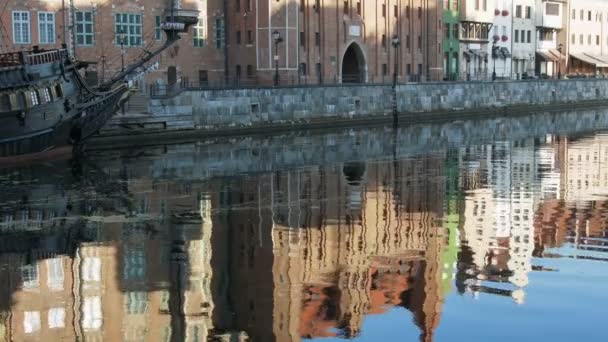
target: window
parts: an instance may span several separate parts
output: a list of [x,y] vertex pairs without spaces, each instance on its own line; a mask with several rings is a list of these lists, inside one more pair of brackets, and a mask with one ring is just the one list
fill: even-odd
[[124,293],[125,301],[125,312],[129,315],[135,315],[142,314],[146,313],[148,306],[148,293],[144,291],[133,291]]
[[30,44],[30,36],[31,38],[30,29],[30,16],[29,12],[23,11],[12,11],[13,21],[13,42],[16,44]]
[[36,264],[21,266],[21,276],[24,288],[34,288],[39,286],[39,280],[38,276],[39,272],[39,267],[37,263]]
[[94,45],[94,30],[93,13],[89,11],[79,11],[75,13],[75,26],[76,44],[79,46],[90,46]]
[[483,0],[483,11],[487,11],[487,0]]
[[306,46],[305,41],[305,33],[302,31],[301,30],[299,39],[300,45],[300,46],[304,48]]
[[583,46],[584,42],[583,34],[580,34],[579,37],[579,42],[581,46],[582,44]]
[[385,50],[386,48],[386,35],[384,34],[382,34],[381,39],[381,45]]
[[572,20],[575,21],[576,19],[576,11],[574,8],[572,11]]
[[82,278],[84,281],[97,282],[101,282],[101,259],[97,257],[84,257],[82,264]]
[[236,11],[237,13],[241,11],[241,4],[240,0],[236,0]]
[[515,16],[517,18],[521,18],[522,14],[522,7],[521,5],[517,5],[516,7]]
[[42,89],[43,99],[45,103],[48,103],[52,101],[51,95],[49,90],[50,89],[45,87],[45,88]]
[[115,31],[116,37],[115,42],[117,46],[123,44],[126,46],[142,46],[142,18],[141,14],[117,13],[115,16]]
[[241,76],[241,65],[236,65],[235,71],[236,79],[239,80]]
[[48,325],[50,329],[61,328],[65,327],[65,309],[61,307],[56,307],[58,308],[50,308],[48,312]]
[[382,74],[383,76],[387,76],[388,74],[388,69],[387,64],[382,64]]
[[320,46],[321,38],[320,39],[320,34],[321,33],[317,32],[315,34],[315,44],[316,46]]
[[514,33],[514,42],[517,43],[519,42],[519,30],[515,30]]
[[531,43],[531,32],[529,29],[527,32],[527,43]]
[[144,278],[145,274],[145,257],[143,248],[135,247],[136,248],[131,247],[125,251],[124,256],[124,260],[123,279],[128,280],[140,280]]
[[362,13],[361,3],[359,0],[356,5],[357,11],[357,13],[360,17]]
[[453,32],[452,30],[453,37],[454,39],[458,39],[459,37],[459,25],[457,24],[453,24]]
[[480,8],[480,0],[475,0],[475,10],[479,10]]
[[418,44],[417,46],[419,50],[422,48],[422,39],[420,35],[418,37]]
[[306,76],[307,74],[307,64],[305,63],[300,63],[299,67],[300,75],[302,76]]
[[584,10],[580,10],[580,20],[583,21],[584,19]]
[[155,40],[159,41],[162,40],[162,36],[161,21],[162,21],[161,16],[155,16]]
[[587,44],[590,45],[591,45],[591,39],[592,41],[591,36],[592,35],[588,35]]
[[236,44],[239,45],[241,44],[241,31],[236,31]]
[[394,17],[397,18],[398,16],[398,8],[396,4],[394,7]]
[[410,34],[406,35],[406,48],[409,49],[410,49],[410,35],[408,35]]
[[588,21],[589,21],[593,20],[591,19],[592,15],[592,12],[590,11],[588,11]]
[[248,30],[247,33],[247,44],[252,44],[254,43],[254,39],[253,32],[252,30]]
[[224,44],[224,19],[222,18],[216,18],[215,23],[215,32],[216,48],[219,48],[217,49],[223,48]]
[[246,69],[247,75],[248,78],[253,78],[254,74],[253,66],[251,65],[247,65],[247,71]]
[[[198,23],[192,29],[192,45],[195,47],[201,47],[205,46],[205,42],[207,37],[207,30],[205,30],[205,23],[202,18],[198,18]],[[241,44],[241,31],[238,31],[237,36],[238,41],[237,44]]]
[[576,44],[576,38],[575,34],[572,34],[571,37],[571,44],[574,45]]
[[385,18],[386,18],[386,4],[383,3],[382,6],[382,17]]
[[407,63],[409,64],[406,64],[406,73],[407,75],[411,75],[411,64]]
[[596,45],[600,46],[598,45],[600,45],[600,36],[598,35],[596,35]]
[[40,44],[55,44],[55,13],[51,12],[38,12],[38,20],[39,36],[39,40]]
[[530,19],[531,17],[531,6],[526,6],[525,11],[525,17],[526,19]]
[[25,311],[24,314],[24,330],[26,334],[33,333],[40,330],[41,326],[40,319],[40,312],[36,311]]
[[450,39],[450,31],[451,25],[449,24],[445,24],[444,27],[444,35],[445,39]]
[[350,1],[346,0],[343,3],[343,13],[348,15],[349,13],[349,2]]
[[95,297],[85,297],[82,307],[82,326],[86,332],[86,330],[99,330],[102,325],[102,319],[101,298],[97,296]]
[[63,290],[64,280],[64,276],[63,259],[59,258],[46,259],[47,273],[47,283],[49,288],[55,291]]

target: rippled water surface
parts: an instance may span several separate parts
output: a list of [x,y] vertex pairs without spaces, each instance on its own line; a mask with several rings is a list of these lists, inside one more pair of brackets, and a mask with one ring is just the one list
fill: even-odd
[[608,135],[608,111],[590,110],[574,113],[408,127],[395,132],[388,128],[231,139],[91,152],[83,161],[62,160],[0,168],[0,341],[331,341],[347,339],[362,341],[606,341],[605,324],[608,312]]

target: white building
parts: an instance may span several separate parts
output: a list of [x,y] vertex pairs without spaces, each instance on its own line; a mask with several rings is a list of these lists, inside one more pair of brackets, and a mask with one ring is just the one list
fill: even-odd
[[602,69],[608,68],[608,42],[607,38],[608,24],[608,2],[600,0],[578,0],[570,2],[570,12],[568,16],[569,48],[569,58],[568,73],[599,73],[603,71]]
[[490,30],[493,24],[494,18],[494,10],[492,0],[471,0],[460,2],[460,52],[462,57],[461,62],[461,79],[485,79],[488,75],[488,44],[490,40]]
[[534,75],[535,63],[536,39],[535,14],[535,0],[513,0],[513,23],[512,27],[513,31],[513,45],[512,49],[513,61],[513,72],[515,76],[521,78],[526,74],[530,76]]
[[564,27],[564,24],[567,6],[566,0],[536,0],[536,36],[537,40],[536,47],[536,54],[535,73],[538,75],[546,75],[550,77],[560,76],[566,73],[565,66],[565,56],[567,47],[558,42],[558,36]]
[[[508,79],[511,75],[512,53],[511,55],[512,43],[512,0],[495,0],[494,18],[492,31],[490,39],[490,44],[488,44],[488,53],[492,60],[492,70],[488,71],[491,73],[495,70],[498,79],[504,78]],[[495,50],[493,52],[493,46],[496,46]]]

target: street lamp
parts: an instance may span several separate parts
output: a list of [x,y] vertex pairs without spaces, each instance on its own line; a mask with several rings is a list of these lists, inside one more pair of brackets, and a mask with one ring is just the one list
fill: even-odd
[[125,44],[125,33],[122,28],[120,28],[117,33],[121,50],[121,70],[123,73],[125,69],[124,66]]
[[392,87],[393,93],[392,105],[393,117],[393,124],[395,128],[398,126],[398,115],[397,111],[398,111],[396,99],[397,71],[398,73],[398,48],[400,45],[400,40],[399,36],[395,34],[392,38],[391,43],[394,49],[395,56],[394,60],[393,81]]
[[560,43],[558,47],[559,56],[558,65],[558,79],[561,79],[561,70],[562,52],[563,44]]
[[274,31],[272,35],[274,43],[275,55],[274,54],[275,68],[274,85],[277,86],[279,85],[279,61],[278,48],[278,44],[282,42],[283,38],[281,36],[280,32],[276,31]]
[[400,45],[400,38],[396,35],[394,35],[391,42],[394,49],[395,56],[394,60],[393,81],[393,87],[396,87],[397,81],[398,61],[398,48]]
[[495,81],[496,79],[496,65],[497,51],[498,47],[496,46],[498,39],[494,38],[492,45],[492,52],[493,66],[492,81]]

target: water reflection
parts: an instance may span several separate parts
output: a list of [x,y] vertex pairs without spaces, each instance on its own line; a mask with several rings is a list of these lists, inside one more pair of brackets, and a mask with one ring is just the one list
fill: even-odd
[[[497,141],[402,155],[397,160],[373,159],[276,168],[266,171],[214,175],[195,166],[207,165],[200,153],[191,155],[194,162],[152,154],[122,159],[102,154],[80,164],[65,162],[0,171],[0,232],[0,335],[4,340],[167,341],[289,341],[328,337],[354,338],[366,335],[365,322],[371,316],[379,317],[398,307],[411,313],[411,323],[390,329],[415,329],[421,341],[433,341],[440,326],[447,297],[498,298],[525,309],[533,272],[559,272],[560,263],[546,263],[542,260],[595,261],[605,269],[608,186],[608,135],[593,134],[584,136],[545,135],[511,141]],[[180,155],[191,153],[196,146],[182,145]],[[289,148],[274,159],[288,160]]]

